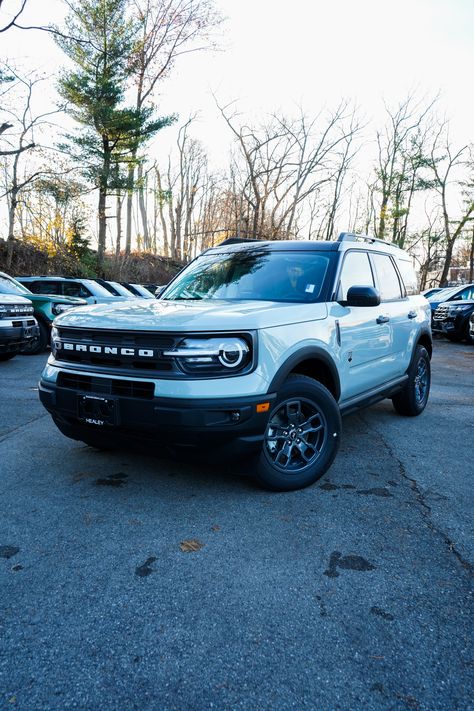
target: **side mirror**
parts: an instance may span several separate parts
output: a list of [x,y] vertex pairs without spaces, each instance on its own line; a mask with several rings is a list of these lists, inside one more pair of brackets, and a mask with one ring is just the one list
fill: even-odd
[[381,301],[378,290],[371,286],[353,286],[348,289],[346,304],[348,306],[369,307],[378,306]]

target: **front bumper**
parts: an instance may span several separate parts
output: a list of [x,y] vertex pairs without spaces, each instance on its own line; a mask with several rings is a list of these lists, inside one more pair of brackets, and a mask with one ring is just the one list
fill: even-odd
[[27,319],[20,324],[22,325],[9,325],[0,327],[0,353],[17,351],[24,347],[24,346],[32,340],[39,337],[39,329],[35,321],[31,319]]
[[[151,443],[190,447],[228,446],[232,442],[238,453],[255,449],[262,443],[271,406],[277,394],[236,398],[184,399],[154,397],[147,399],[141,397],[108,395],[69,389],[42,379],[39,384],[40,401],[53,417],[59,429],[70,437],[87,440],[87,435],[100,436],[119,441],[147,441]],[[112,405],[113,415],[108,422],[102,423],[100,413],[86,418],[84,404],[95,406],[94,400]],[[257,411],[257,405],[270,402],[270,407],[265,411]]]
[[466,318],[461,315],[449,317],[442,320],[439,319],[433,320],[432,332],[445,335],[462,336],[466,326]]

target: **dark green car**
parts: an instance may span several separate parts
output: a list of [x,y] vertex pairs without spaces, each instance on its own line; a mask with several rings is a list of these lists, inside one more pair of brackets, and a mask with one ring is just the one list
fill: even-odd
[[22,352],[29,354],[35,354],[46,350],[50,340],[50,334],[52,323],[55,317],[73,307],[87,305],[87,302],[81,298],[39,294],[35,294],[15,279],[7,274],[0,272],[0,293],[9,294],[16,294],[26,297],[32,302],[34,309],[34,314],[37,320],[39,328],[39,337]]

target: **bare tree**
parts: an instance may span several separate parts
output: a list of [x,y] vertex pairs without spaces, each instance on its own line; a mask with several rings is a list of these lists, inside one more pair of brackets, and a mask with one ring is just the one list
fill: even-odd
[[[472,176],[474,169],[474,159],[472,151],[467,145],[455,150],[451,145],[449,135],[449,129],[447,123],[443,122],[440,126],[434,139],[431,151],[430,164],[434,177],[434,187],[438,196],[443,220],[445,243],[446,247],[444,264],[440,279],[440,285],[444,287],[447,283],[455,245],[469,221],[474,219],[474,180]],[[463,190],[463,205],[455,204],[450,196],[453,189]],[[470,180],[465,180],[465,173],[468,169],[471,174]],[[462,175],[459,174],[459,168],[463,171]]]
[[[132,73],[136,87],[136,106],[138,110],[153,105],[154,93],[159,82],[168,76],[176,61],[182,55],[212,48],[212,32],[223,20],[214,7],[213,0],[133,0],[132,4],[136,20],[140,28],[140,36],[135,46],[131,61]],[[148,228],[143,193],[143,173],[141,161],[137,159],[138,145],[128,171],[127,198],[126,253],[129,254],[131,247],[132,225],[133,193],[135,186],[135,170],[138,162],[138,188],[140,209],[144,234]]]
[[[13,6],[13,12],[9,18],[2,21],[0,21],[0,34],[5,32],[16,25],[17,21],[20,17],[24,11],[28,0],[18,0]],[[4,9],[6,4],[5,0],[0,0],[0,13]]]
[[35,132],[39,131],[41,127],[47,123],[47,118],[58,112],[54,111],[34,115],[32,111],[32,100],[34,91],[41,79],[35,78],[23,78],[15,71],[8,67],[8,71],[14,78],[16,85],[20,92],[16,98],[24,104],[19,114],[3,106],[3,110],[10,118],[8,129],[3,133],[3,139],[9,148],[3,149],[1,154],[5,157],[9,156],[13,159],[6,173],[8,177],[4,195],[8,202],[7,268],[11,266],[13,256],[15,232],[15,222],[21,193],[42,176],[54,172],[47,168],[27,167],[22,168],[21,159],[24,154],[36,148]]
[[226,106],[218,106],[223,117],[234,136],[237,149],[234,170],[238,179],[237,189],[243,197],[239,223],[248,223],[248,236],[255,238],[264,236],[271,239],[286,237],[301,231],[302,205],[308,204],[312,195],[321,192],[324,187],[328,188],[326,230],[332,234],[337,209],[341,197],[344,178],[353,155],[352,142],[360,129],[355,113],[346,102],[342,102],[333,113],[309,119],[302,110],[296,118],[287,118],[273,114],[267,122],[256,127],[249,126],[241,122],[232,102]]
[[[386,106],[387,122],[383,130],[376,133],[378,151],[375,190],[380,200],[376,230],[376,236],[380,239],[385,239],[388,223],[393,218],[392,239],[398,242],[403,241],[406,234],[406,222],[414,191],[419,187],[423,187],[422,183],[417,184],[417,172],[425,164],[423,150],[429,131],[431,111],[437,99],[427,102],[417,99],[411,94],[394,109]],[[401,229],[401,217],[405,217],[404,225]]]

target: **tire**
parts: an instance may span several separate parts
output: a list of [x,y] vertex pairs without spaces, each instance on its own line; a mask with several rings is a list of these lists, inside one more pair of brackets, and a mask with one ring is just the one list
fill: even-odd
[[408,376],[408,382],[404,389],[392,398],[393,405],[397,413],[406,416],[417,416],[421,414],[425,408],[428,401],[431,381],[431,368],[429,355],[426,349],[422,346],[418,345],[415,350],[410,366],[407,372]]
[[48,326],[41,321],[38,321],[39,331],[39,338],[35,339],[30,343],[28,343],[22,351],[22,355],[35,355],[46,351],[49,344],[50,338],[50,334]]
[[470,334],[470,330],[469,321],[466,328],[465,337],[465,339],[467,343],[467,344],[474,345],[474,336],[473,338]]
[[258,457],[256,479],[265,488],[275,491],[290,491],[307,487],[321,478],[331,465],[338,451],[341,428],[341,417],[337,403],[329,391],[320,383],[309,377],[301,375],[290,375],[278,393],[277,399],[270,413],[261,453]]
[[13,351],[15,352],[1,353],[0,354],[0,362],[4,362],[9,360],[15,357],[18,353],[18,351]]

